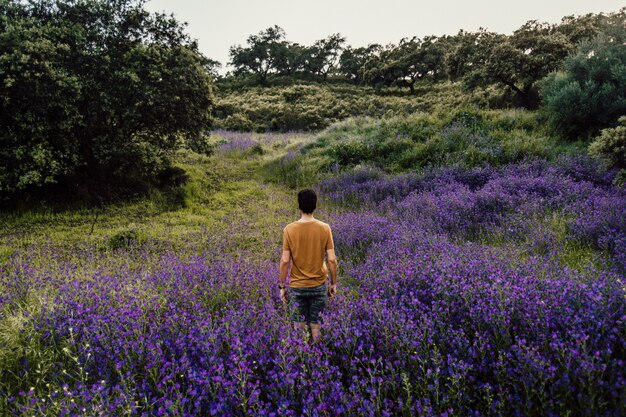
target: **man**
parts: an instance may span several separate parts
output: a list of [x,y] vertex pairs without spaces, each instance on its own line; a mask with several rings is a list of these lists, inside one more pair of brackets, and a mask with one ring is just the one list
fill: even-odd
[[[285,303],[289,302],[289,310],[296,329],[304,329],[305,325],[309,326],[313,343],[319,339],[321,323],[320,313],[327,307],[328,297],[333,298],[337,291],[337,259],[335,254],[332,233],[329,225],[314,218],[312,213],[316,208],[317,198],[316,193],[309,188],[298,192],[298,202],[301,215],[300,220],[291,223],[284,228],[283,235],[283,249],[280,265],[280,298]],[[290,269],[289,290],[287,294],[286,282],[287,274]],[[331,283],[327,285],[329,271]],[[324,261],[324,255],[326,255],[328,267]]]

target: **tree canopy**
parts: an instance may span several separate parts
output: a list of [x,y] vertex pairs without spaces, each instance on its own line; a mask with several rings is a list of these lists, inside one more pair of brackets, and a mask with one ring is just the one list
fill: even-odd
[[308,78],[316,76],[325,81],[335,70],[338,66],[345,39],[339,34],[334,34],[317,41],[312,46],[303,46],[299,44],[286,41],[285,32],[281,27],[275,25],[254,35],[250,35],[247,40],[247,46],[236,45],[231,47],[229,53],[231,59],[230,63],[235,69],[233,73],[237,76],[253,75],[261,85],[267,85],[269,75],[288,76],[297,76]]
[[171,16],[146,12],[143,0],[33,0],[28,3],[0,0],[0,178],[0,195],[4,198],[52,183],[111,183],[117,179],[153,177],[168,164],[171,152],[183,143],[193,147],[202,147],[204,134],[210,123],[210,110],[212,99],[212,73],[217,63],[202,56],[182,25]]
[[248,47],[243,47],[239,45],[230,48],[231,65],[235,68],[235,74],[253,74],[258,77],[260,83],[265,85],[268,74],[278,71],[277,65],[279,62],[288,67],[293,66],[293,61],[290,56],[287,43],[284,41],[285,37],[285,31],[276,25],[256,35],[250,35],[247,40]]
[[463,81],[466,88],[472,90],[478,87],[498,86],[510,104],[533,109],[539,106],[538,82],[552,72],[560,69],[566,57],[575,51],[578,44],[591,39],[606,30],[609,22],[624,22],[624,10],[615,13],[564,17],[559,24],[549,24],[530,20],[509,36],[481,29],[475,32],[460,31],[457,35],[412,37],[384,46],[373,44],[363,47],[348,46],[344,37],[339,34],[334,34],[309,46],[288,42],[284,29],[275,26],[249,37],[246,47],[234,46],[230,49],[231,64],[235,69],[233,76],[253,78],[261,85],[270,85],[272,80],[283,77],[324,82],[332,79],[377,87],[392,86],[407,88],[408,93],[415,94],[415,85],[423,81],[434,82],[446,80]]
[[445,73],[444,63],[445,59],[445,51],[437,37],[432,36],[421,39],[415,38],[401,40],[398,45],[389,45],[376,56],[371,57],[363,66],[363,79],[370,84],[394,85],[408,88],[413,95],[415,83],[424,79],[429,79],[435,81],[442,78]]
[[353,48],[349,46],[344,49],[340,57],[339,72],[345,76],[347,80],[359,84],[364,82],[362,70],[365,67],[365,63],[370,59],[376,56],[381,51],[381,46],[377,44],[371,44],[366,47]]
[[510,36],[486,32],[477,37],[478,43],[474,53],[474,58],[471,69],[467,72],[466,79],[470,86],[479,85],[500,84],[508,88],[516,94],[521,105],[527,108],[536,108],[539,104],[536,83],[552,71],[557,69],[573,47],[564,35],[555,31],[553,26],[532,21],[524,25]]

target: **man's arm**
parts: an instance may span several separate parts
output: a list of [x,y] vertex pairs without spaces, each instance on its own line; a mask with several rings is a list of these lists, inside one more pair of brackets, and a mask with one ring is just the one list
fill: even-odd
[[336,294],[337,288],[337,279],[338,263],[336,255],[334,249],[328,249],[326,252],[328,264],[328,268],[330,273],[331,284],[328,291],[331,298]]
[[291,260],[291,254],[289,250],[283,250],[283,254],[282,254],[279,266],[279,270],[280,274],[279,279],[279,284],[281,288],[279,292],[279,296],[281,300],[286,304],[288,300],[287,299],[287,292],[285,287],[286,283],[286,278],[288,273],[289,267]]
[[279,282],[280,286],[285,286],[290,263],[291,261],[291,252],[288,250],[283,250],[282,256],[280,262],[279,269],[280,273]]

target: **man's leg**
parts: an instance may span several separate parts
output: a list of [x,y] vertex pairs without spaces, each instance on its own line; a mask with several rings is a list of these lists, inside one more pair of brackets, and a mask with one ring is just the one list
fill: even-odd
[[308,308],[306,301],[303,296],[302,290],[289,287],[289,313],[293,322],[294,328],[297,331],[302,332],[307,324],[306,322],[307,318]]
[[312,337],[312,341],[315,342],[319,340],[320,336],[321,325],[319,324],[311,323],[310,326],[311,333]]
[[312,338],[312,342],[318,341],[320,337],[321,325],[322,323],[320,314],[327,308],[328,302],[327,289],[327,285],[322,285],[317,287],[311,301],[310,312],[310,327]]

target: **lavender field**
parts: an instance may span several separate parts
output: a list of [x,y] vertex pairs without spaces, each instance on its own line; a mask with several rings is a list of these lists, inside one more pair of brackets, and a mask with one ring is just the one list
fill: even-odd
[[[269,178],[266,167],[278,158],[302,152],[315,138],[301,134],[258,135],[218,132],[219,142],[212,158],[184,157],[181,164],[191,175],[181,206],[158,211],[145,203],[113,210],[94,229],[89,213],[14,219],[2,233],[0,252],[0,408],[1,414],[101,416],[117,415],[324,416],[621,416],[626,412],[626,191],[612,184],[614,174],[585,156],[562,156],[550,161],[536,157],[506,163],[468,167],[447,165],[392,174],[371,166],[343,167],[314,184],[322,204],[316,216],[332,226],[339,261],[339,295],[331,301],[318,345],[292,330],[277,293],[278,263],[283,226],[298,217],[294,191]],[[115,235],[130,213],[143,213],[134,217],[133,233]]]

